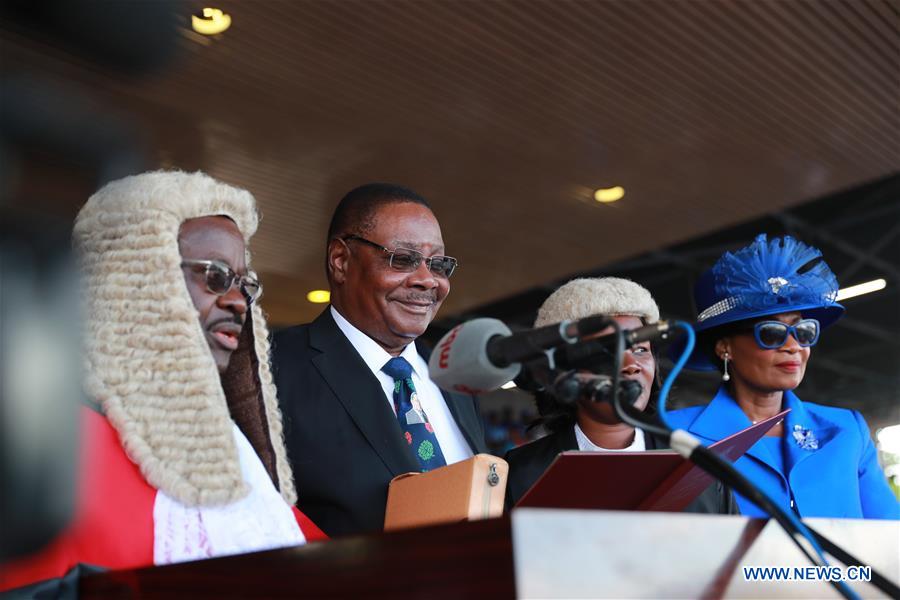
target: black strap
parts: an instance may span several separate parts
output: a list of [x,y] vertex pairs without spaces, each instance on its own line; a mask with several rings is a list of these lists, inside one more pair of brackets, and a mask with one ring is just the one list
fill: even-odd
[[[858,559],[819,533],[807,524],[807,527],[816,539],[824,551],[836,558],[847,566],[863,566],[863,562]],[[900,588],[873,568],[871,570],[871,579],[870,583],[886,594],[890,598],[900,598]]]

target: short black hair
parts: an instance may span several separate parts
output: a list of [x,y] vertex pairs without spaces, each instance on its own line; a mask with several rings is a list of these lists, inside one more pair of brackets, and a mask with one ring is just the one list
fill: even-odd
[[325,252],[325,266],[326,278],[331,282],[331,276],[328,263],[328,247],[333,239],[352,234],[364,236],[375,226],[375,217],[379,209],[389,204],[398,203],[413,203],[421,205],[433,212],[426,199],[411,189],[396,184],[375,182],[362,185],[353,189],[342,198],[335,209],[327,233]]
[[368,183],[353,189],[344,196],[338,204],[333,214],[327,233],[326,246],[332,239],[349,234],[363,235],[374,227],[375,215],[380,208],[388,204],[397,203],[415,203],[432,210],[426,199],[411,189],[399,185],[388,183]]

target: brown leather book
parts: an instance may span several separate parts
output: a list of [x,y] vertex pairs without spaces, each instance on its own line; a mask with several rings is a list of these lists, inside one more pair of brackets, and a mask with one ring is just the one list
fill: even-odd
[[394,477],[389,486],[384,530],[390,530],[469,520],[477,520],[501,516],[503,511],[508,469],[508,464],[503,459],[487,454],[478,454],[471,458],[425,473],[407,473]]
[[[561,453],[544,473],[518,502],[517,507],[527,507],[657,511],[680,512],[714,481],[713,477],[700,468],[671,450],[652,450],[640,452],[586,452],[574,451]],[[789,409],[710,445],[710,449],[733,462],[739,458],[788,413]]]

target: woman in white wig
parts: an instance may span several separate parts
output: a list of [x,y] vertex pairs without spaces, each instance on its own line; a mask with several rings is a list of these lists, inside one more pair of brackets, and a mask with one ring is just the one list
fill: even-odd
[[[665,441],[620,422],[610,402],[597,402],[587,397],[579,397],[574,404],[561,402],[548,393],[538,392],[537,398],[541,424],[550,432],[547,436],[510,451],[506,456],[509,466],[507,506],[512,507],[548,468],[558,454],[565,451],[643,451],[665,447]],[[574,279],[557,289],[539,309],[535,327],[601,314],[609,316],[623,329],[633,329],[659,321],[659,310],[649,291],[632,281],[620,277]],[[621,380],[639,382],[641,391],[633,406],[642,411],[648,410],[653,392],[658,388],[658,370],[655,350],[648,341],[625,350],[620,376]],[[707,489],[686,508],[685,512],[720,513],[737,513],[736,505],[731,491],[717,482]]]
[[297,497],[282,438],[282,423],[270,371],[267,328],[258,301],[262,289],[250,268],[246,244],[257,229],[256,203],[249,192],[229,186],[200,173],[152,172],[112,182],[91,197],[76,219],[74,238],[83,263],[86,300],[85,347],[86,404],[82,409],[82,461],[75,519],[66,531],[38,554],[0,568],[0,590],[61,576],[80,563],[111,568],[130,568],[296,545],[323,534],[292,506]]

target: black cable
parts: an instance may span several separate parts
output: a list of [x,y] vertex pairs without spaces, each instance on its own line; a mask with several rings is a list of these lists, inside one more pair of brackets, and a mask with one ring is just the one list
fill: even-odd
[[[862,561],[857,558],[830,540],[807,525],[807,529],[812,533],[825,551],[844,564],[848,566],[859,566],[863,565]],[[870,583],[877,588],[882,591],[890,598],[900,598],[900,587],[888,579],[876,570],[872,569]]]
[[[780,506],[736,469],[732,464],[705,446],[699,445],[691,452],[690,460],[721,481],[746,497],[774,518],[789,535],[815,566],[828,566],[799,542],[806,539],[802,532],[797,529],[795,525]],[[840,581],[829,580],[829,584],[846,598],[853,598],[857,597],[844,582]]]
[[[701,444],[694,448],[690,455],[689,459],[717,479],[746,497],[776,520],[787,533],[789,537],[813,564],[819,566],[827,566],[800,541],[806,539],[780,506],[775,503],[769,496],[760,490],[742,474],[728,461]],[[614,406],[619,417],[623,421],[648,431],[658,432],[660,427],[643,419],[643,414],[624,405],[617,396],[614,400]],[[885,578],[873,569],[872,584],[877,586],[891,597],[898,597],[896,587]],[[859,597],[843,582],[829,580],[829,584],[833,587],[845,598],[852,599]],[[829,548],[829,553],[844,561],[846,561]],[[665,437],[670,437],[672,432],[664,429]],[[839,548],[831,542],[826,540],[830,548]],[[814,534],[818,541],[826,538],[818,534]],[[877,584],[876,580],[888,584],[883,587]]]
[[631,426],[662,437],[668,440],[671,432],[665,427],[641,420],[641,417],[645,417],[644,413],[633,406],[623,403],[620,393],[615,393],[614,406],[617,415],[622,421]]

